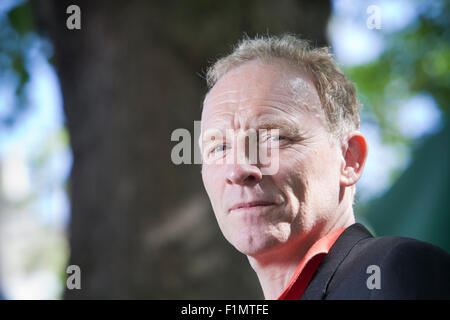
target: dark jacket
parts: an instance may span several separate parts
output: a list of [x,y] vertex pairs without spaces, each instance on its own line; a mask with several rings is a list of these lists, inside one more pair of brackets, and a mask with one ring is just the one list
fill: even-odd
[[356,223],[346,229],[336,241],[319,266],[304,293],[301,299],[450,299],[450,255],[441,249],[428,243],[404,237],[373,237],[363,225]]

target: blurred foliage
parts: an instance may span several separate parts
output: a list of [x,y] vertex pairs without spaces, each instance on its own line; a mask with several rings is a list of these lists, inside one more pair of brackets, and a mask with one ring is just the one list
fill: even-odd
[[[426,2],[414,2],[416,10],[416,18],[402,29],[394,32],[379,30],[383,39],[384,51],[375,61],[367,64],[345,68],[345,72],[357,85],[359,95],[364,106],[363,115],[366,121],[370,121],[379,126],[384,143],[400,148],[406,146],[412,155],[407,169],[397,169],[391,173],[392,187],[385,194],[366,203],[358,203],[357,210],[360,220],[368,223],[377,236],[399,235],[418,239],[432,243],[450,251],[450,237],[448,233],[450,208],[448,199],[449,165],[449,149],[448,145],[450,110],[448,103],[450,96],[450,18],[450,2],[441,0]],[[404,102],[416,95],[426,95],[432,97],[441,111],[443,129],[435,135],[415,138],[404,136],[399,127],[398,111]]]
[[381,129],[382,135],[385,143],[398,143],[411,145],[411,141],[400,133],[397,126],[397,114],[399,103],[416,94],[423,93],[431,95],[436,101],[440,109],[447,115],[450,111],[448,107],[450,79],[450,18],[450,2],[442,0],[414,2],[417,16],[407,27],[395,32],[379,31],[382,35],[385,50],[377,60],[365,65],[344,68],[347,75],[356,83],[366,114],[375,115],[375,119],[369,115],[368,118],[375,120]]
[[11,25],[20,35],[24,35],[24,34],[33,30],[34,26],[32,16],[30,2],[26,2],[14,8],[8,12],[8,17]]
[[[356,85],[360,99],[364,106],[362,110],[362,116],[364,120],[372,123],[379,127],[383,143],[394,146],[400,153],[405,151],[410,154],[401,154],[414,160],[415,155],[413,151],[419,147],[426,137],[408,137],[402,134],[399,125],[399,110],[407,100],[418,94],[432,97],[441,111],[444,126],[450,114],[450,109],[448,103],[450,96],[450,18],[450,2],[442,0],[433,1],[412,1],[415,8],[415,17],[402,29],[391,32],[382,29],[377,31],[382,38],[384,49],[382,53],[375,61],[362,65],[344,67],[344,71]],[[405,167],[394,168],[390,173],[391,185],[403,174]],[[371,207],[371,203],[358,203],[358,212],[363,215]]]
[[[36,279],[36,275],[43,272],[56,275],[60,281],[60,292],[51,298],[61,298],[65,284],[65,270],[69,252],[62,224],[55,218],[62,213],[55,211],[55,193],[62,188],[66,191],[68,182],[55,167],[64,156],[64,152],[69,148],[69,137],[66,127],[61,127],[55,131],[45,128],[39,133],[30,133],[43,137],[35,140],[35,144],[31,148],[26,138],[18,133],[28,119],[35,117],[35,109],[46,108],[41,105],[36,106],[33,96],[28,97],[28,93],[32,93],[27,87],[30,83],[30,76],[36,77],[36,71],[32,69],[38,59],[42,54],[51,64],[52,48],[48,40],[42,38],[37,32],[32,13],[30,2],[22,0],[13,0],[8,8],[2,7],[4,11],[0,11],[0,86],[1,92],[0,105],[0,138],[26,148],[24,158],[16,161],[23,161],[29,170],[30,190],[20,199],[5,199],[0,189],[0,205],[4,219],[4,223],[15,227],[13,236],[9,238],[9,245],[19,247],[15,255],[21,257],[16,259],[12,256],[5,253],[3,264],[14,266],[15,275],[6,275],[16,279]],[[9,157],[8,151],[0,150],[0,163]],[[49,288],[42,288],[43,295],[55,295]],[[22,219],[26,216],[26,223]]]
[[22,2],[18,1],[18,5],[14,7],[5,14],[0,14],[0,81],[5,81],[15,86],[15,102],[6,112],[2,112],[0,120],[0,125],[10,127],[14,124],[26,108],[28,104],[25,89],[29,79],[29,71],[27,67],[27,52],[33,39],[35,26],[34,26],[30,2]]
[[365,215],[369,223],[378,235],[399,235],[426,241],[438,246],[450,252],[450,234],[448,230],[450,223],[450,199],[448,195],[450,179],[450,150],[447,145],[450,138],[450,128],[447,124],[439,133],[428,138],[415,152],[411,164],[389,191],[381,198],[371,202]]

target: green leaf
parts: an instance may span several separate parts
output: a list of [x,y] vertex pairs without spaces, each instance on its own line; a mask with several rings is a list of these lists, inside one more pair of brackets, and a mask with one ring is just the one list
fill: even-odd
[[19,83],[16,90],[16,94],[19,96],[22,95],[25,84],[28,82],[29,78],[29,74],[25,66],[25,63],[24,58],[21,54],[17,54],[17,55],[12,56],[12,65],[13,69],[19,76]]
[[32,14],[31,6],[29,2],[26,2],[16,7],[8,12],[8,17],[11,25],[18,33],[22,35],[30,31],[34,30],[34,24]]

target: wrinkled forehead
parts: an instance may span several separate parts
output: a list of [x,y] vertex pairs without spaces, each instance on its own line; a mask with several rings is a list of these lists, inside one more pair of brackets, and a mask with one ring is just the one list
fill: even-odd
[[297,111],[302,111],[302,106],[309,110],[314,108],[320,110],[320,101],[311,76],[306,70],[280,59],[269,61],[251,61],[233,69],[222,76],[206,96],[204,101],[202,119],[210,114],[215,109],[226,106],[233,105],[240,107],[247,104],[257,101],[269,103],[283,102],[287,106],[296,106]]

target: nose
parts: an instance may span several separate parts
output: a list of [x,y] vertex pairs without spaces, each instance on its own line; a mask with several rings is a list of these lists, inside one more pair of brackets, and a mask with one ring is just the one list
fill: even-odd
[[245,164],[233,164],[229,165],[226,176],[226,182],[229,184],[236,184],[246,186],[251,186],[255,185],[261,181],[262,177],[261,169],[256,166],[247,163]]

